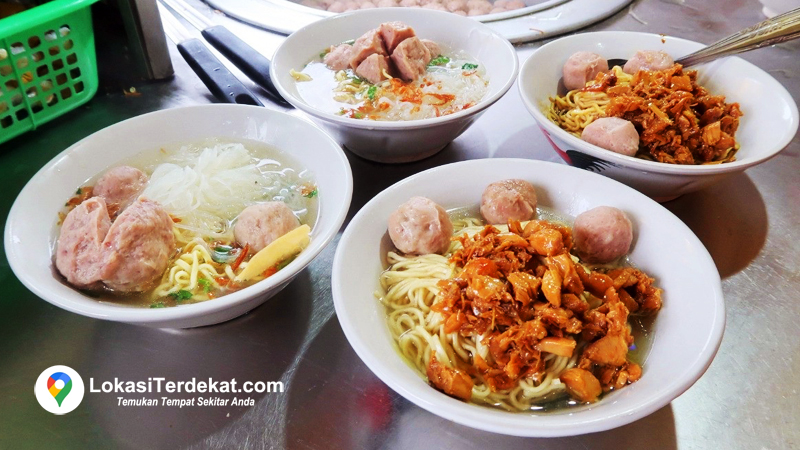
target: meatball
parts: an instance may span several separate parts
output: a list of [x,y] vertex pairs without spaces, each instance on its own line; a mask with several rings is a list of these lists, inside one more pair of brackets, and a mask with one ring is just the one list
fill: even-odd
[[138,169],[128,166],[121,166],[110,169],[94,184],[93,195],[104,198],[108,209],[112,216],[126,208],[131,203],[136,199],[146,186],[148,179],[146,175]]
[[662,51],[643,50],[637,52],[633,57],[629,59],[623,67],[623,72],[630,74],[634,74],[640,70],[657,71],[667,69],[673,66],[674,62],[673,58],[668,54]]
[[491,224],[507,224],[510,219],[522,221],[529,220],[535,217],[537,201],[535,189],[529,182],[517,179],[509,179],[490,184],[484,191],[482,197],[480,211],[485,220]]
[[336,0],[329,6],[327,10],[331,12],[338,13],[344,12],[346,8],[345,3],[344,1]]
[[565,87],[569,90],[581,89],[585,86],[587,82],[595,79],[598,73],[608,71],[609,69],[607,61],[599,55],[591,52],[579,51],[570,56],[562,68],[562,76]]
[[633,237],[632,225],[626,214],[617,208],[606,206],[600,206],[584,212],[577,216],[574,223],[573,232],[575,245],[580,256],[591,263],[608,263],[614,261],[628,253]]
[[467,6],[466,0],[446,0],[445,5],[448,11],[454,12],[457,11],[462,11],[466,12]]
[[102,243],[111,225],[105,201],[102,197],[93,197],[85,201],[68,213],[62,224],[58,241],[55,261],[57,269],[67,280],[71,284],[77,287],[89,287],[100,280],[100,273],[102,269]]
[[389,216],[388,225],[389,236],[397,249],[406,254],[428,254],[435,253],[442,254],[448,249],[453,230],[453,226],[447,213],[443,208],[428,198],[422,197],[413,197],[403,204]]
[[249,246],[250,251],[254,253],[259,251],[281,236],[300,226],[299,220],[285,203],[278,201],[274,201],[249,206],[242,211],[238,217],[234,229],[234,235],[237,242],[242,246]]
[[103,243],[103,268],[100,275],[103,282],[112,289],[123,292],[136,292],[146,290],[159,280],[169,264],[170,258],[175,250],[175,241],[173,233],[173,222],[169,215],[158,202],[140,198],[123,211],[110,227]]
[[581,138],[585,141],[611,151],[629,156],[633,156],[637,153],[639,146],[639,135],[633,123],[627,120],[615,117],[598,118],[583,129]]

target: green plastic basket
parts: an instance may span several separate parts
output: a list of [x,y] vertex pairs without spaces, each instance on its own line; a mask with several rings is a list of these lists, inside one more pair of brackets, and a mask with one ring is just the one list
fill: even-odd
[[94,39],[89,6],[97,0],[56,0],[0,20],[0,144],[84,104],[96,93],[98,85]]

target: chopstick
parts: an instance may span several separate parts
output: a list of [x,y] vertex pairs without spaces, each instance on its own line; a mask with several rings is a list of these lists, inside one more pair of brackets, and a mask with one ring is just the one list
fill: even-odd
[[162,3],[156,2],[163,22],[165,33],[177,46],[181,54],[193,70],[218,100],[230,103],[264,106],[259,99],[227,69],[199,39],[191,37],[190,33],[170,11]]
[[198,11],[183,0],[157,0],[170,8],[201,32],[202,36],[216,49],[230,61],[255,83],[263,88],[269,99],[285,107],[293,107],[280,94],[273,83],[270,76],[271,61],[242,40],[222,25],[216,25]]

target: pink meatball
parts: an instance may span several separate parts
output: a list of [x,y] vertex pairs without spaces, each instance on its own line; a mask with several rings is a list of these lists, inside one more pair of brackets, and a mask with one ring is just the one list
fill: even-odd
[[389,236],[397,249],[406,254],[428,254],[435,253],[442,254],[448,249],[453,230],[453,226],[447,213],[443,208],[428,198],[422,197],[413,197],[403,204],[389,216],[388,225]]
[[103,268],[100,274],[103,282],[109,287],[119,292],[135,292],[147,290],[160,279],[169,264],[170,259],[175,250],[172,219],[159,203],[145,199],[139,199],[123,211],[110,227],[103,243]]
[[146,175],[138,169],[128,166],[120,166],[111,169],[101,176],[95,184],[93,191],[93,196],[103,197],[112,215],[124,209],[132,202],[136,199],[146,186],[148,179]]
[[608,263],[616,260],[628,253],[633,237],[632,224],[626,214],[617,208],[606,206],[600,206],[584,212],[577,216],[573,228],[574,242],[580,256],[591,263]]
[[585,141],[611,151],[629,156],[633,156],[637,153],[639,146],[639,135],[635,127],[632,122],[616,117],[598,118],[584,128],[580,138]]
[[667,69],[673,66],[674,62],[673,58],[668,54],[662,51],[642,50],[644,51],[639,51],[631,58],[627,61],[623,68],[623,72],[630,74],[634,74],[641,70],[655,71]]
[[249,206],[242,211],[238,217],[234,229],[234,235],[237,242],[242,246],[248,245],[251,252],[255,253],[264,248],[276,239],[300,226],[299,220],[285,203],[278,201],[273,201]]
[[607,61],[599,55],[591,52],[579,51],[570,56],[562,68],[562,76],[565,87],[569,90],[581,89],[585,86],[587,82],[595,79],[598,73],[608,71],[609,69]]
[[509,179],[490,184],[484,191],[482,197],[480,211],[486,221],[491,224],[507,224],[510,219],[523,221],[532,219],[536,213],[537,198],[534,187],[527,181],[516,179]]
[[103,241],[111,225],[105,201],[102,197],[93,197],[85,201],[68,213],[62,224],[56,250],[56,267],[69,283],[77,287],[88,287],[101,279],[100,274],[103,265],[101,251]]
[[338,0],[336,0],[329,6],[327,10],[331,12],[338,13],[344,12],[346,10],[347,6],[346,6],[344,1]]
[[466,0],[447,0],[445,3],[447,10],[453,12],[458,11],[462,11],[466,12],[467,4]]

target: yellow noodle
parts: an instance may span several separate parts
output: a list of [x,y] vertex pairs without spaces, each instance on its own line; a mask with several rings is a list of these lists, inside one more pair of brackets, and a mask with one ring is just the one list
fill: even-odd
[[[605,117],[605,108],[610,100],[607,94],[603,92],[572,90],[564,96],[558,96],[550,99],[550,103],[546,112],[547,117],[562,128],[579,138],[584,128],[598,118]],[[617,85],[630,85],[632,76],[623,72],[620,66],[615,66],[611,69],[617,77]]]
[[[488,348],[483,343],[485,336],[465,337],[456,332],[445,333],[442,315],[431,310],[439,290],[437,286],[438,281],[456,276],[458,268],[448,262],[448,257],[461,244],[454,241],[445,256],[433,254],[408,257],[389,251],[387,258],[390,267],[380,275],[381,289],[374,294],[387,308],[387,324],[401,354],[407,362],[421,374],[425,375],[431,352],[436,352],[437,360],[455,367],[473,366],[473,355],[478,354],[486,360],[490,360]],[[539,403],[564,393],[564,387],[558,377],[566,369],[576,365],[578,352],[571,358],[549,355],[545,358],[547,375],[539,384],[529,380],[522,380],[511,390],[492,392],[480,375],[473,376],[472,402],[492,405],[511,411],[524,411]],[[465,233],[472,235],[483,228],[480,219],[468,218],[454,221],[455,236]]]
[[[208,300],[207,289],[199,288],[199,279],[204,279],[212,291],[221,287],[218,278],[234,279],[235,275],[229,265],[224,265],[214,262],[205,242],[200,237],[195,237],[186,243],[166,273],[161,283],[152,293],[152,299],[158,299],[182,291],[187,291],[193,294],[191,301],[199,301]],[[174,227],[173,229],[179,243],[188,237]]]

